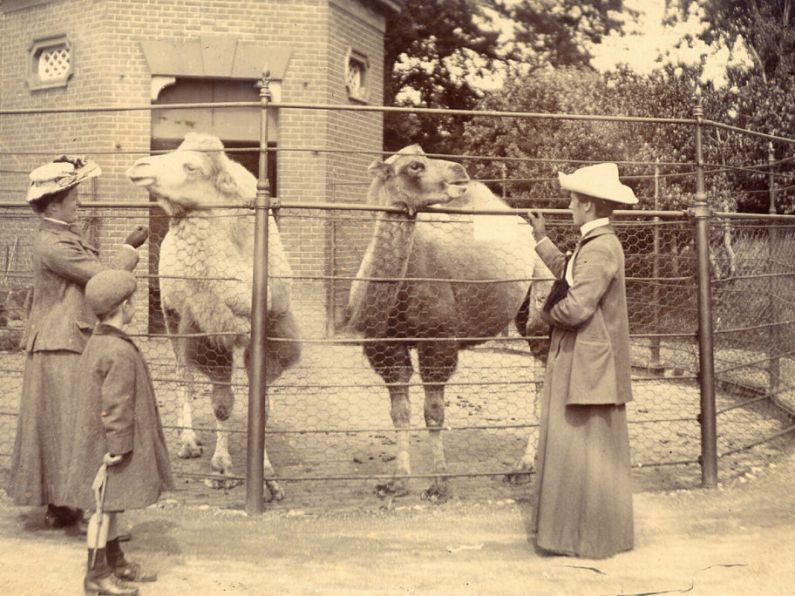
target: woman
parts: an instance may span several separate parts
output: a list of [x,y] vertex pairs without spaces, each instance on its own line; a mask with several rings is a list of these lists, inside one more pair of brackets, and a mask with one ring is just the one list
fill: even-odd
[[[73,413],[72,376],[95,322],[94,314],[85,302],[84,286],[93,275],[107,268],[98,258],[97,250],[83,238],[78,225],[78,184],[101,174],[100,168],[91,160],[63,156],[32,171],[26,201],[41,218],[39,230],[33,241],[33,300],[23,340],[26,356],[16,436],[7,491],[16,505],[47,506],[45,522],[49,527],[64,527],[81,520],[81,512],[65,506],[63,493],[71,440]],[[137,248],[145,242],[149,231],[139,225],[126,239],[126,245],[117,253],[113,267],[133,271],[138,261]]]
[[583,167],[569,175],[559,174],[561,189],[570,193],[569,208],[582,236],[569,260],[546,235],[543,215],[527,212],[537,244],[535,250],[558,280],[541,316],[553,326],[542,398],[535,487],[534,528],[537,546],[544,552],[594,559],[606,558],[633,548],[634,536],[629,440],[625,404],[632,400],[629,325],[626,292],[624,251],[609,219],[614,209],[638,203],[632,189],[620,182],[616,163],[603,163]]

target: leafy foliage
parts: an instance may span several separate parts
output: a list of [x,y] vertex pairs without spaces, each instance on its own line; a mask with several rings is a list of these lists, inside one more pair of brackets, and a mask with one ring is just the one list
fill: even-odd
[[[386,105],[410,105],[468,110],[477,105],[483,95],[473,83],[480,76],[489,76],[497,69],[524,73],[548,66],[587,66],[590,56],[586,47],[586,42],[597,42],[604,35],[620,25],[611,12],[621,9],[623,0],[525,0],[507,3],[503,0],[401,0],[401,11],[388,19],[384,61]],[[467,118],[433,117],[388,113],[385,118],[385,148],[393,150],[417,141],[429,152],[448,152],[455,147]],[[500,26],[514,25],[513,35],[501,33]]]
[[[719,43],[730,46],[738,39],[742,40],[753,58],[755,66],[749,70],[734,68],[729,70],[730,88],[723,98],[721,119],[737,126],[783,137],[795,138],[795,107],[791,99],[795,93],[795,11],[791,0],[671,0],[668,5],[675,20],[696,7],[701,9],[705,27],[701,37],[708,43]],[[767,142],[758,138],[717,131],[711,135],[711,142],[718,147],[719,162],[732,165],[765,164],[768,153]],[[731,185],[740,195],[738,202],[742,210],[758,212],[769,210],[768,175],[764,168],[754,172],[738,170],[730,175]],[[792,161],[786,161],[776,167],[777,184],[781,188],[776,201],[777,212],[791,212],[795,177]],[[774,143],[774,159],[787,159],[792,153],[793,143]]]

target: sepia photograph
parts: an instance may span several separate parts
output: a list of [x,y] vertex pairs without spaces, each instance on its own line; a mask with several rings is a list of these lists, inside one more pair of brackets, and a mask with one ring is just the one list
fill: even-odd
[[8,595],[507,595],[795,595],[795,46],[795,6],[791,0],[0,0],[0,558],[0,584]]

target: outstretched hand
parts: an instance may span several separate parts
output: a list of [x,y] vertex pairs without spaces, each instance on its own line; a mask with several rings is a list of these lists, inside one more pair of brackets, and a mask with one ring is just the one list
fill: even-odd
[[147,227],[140,225],[135,227],[133,231],[129,233],[125,240],[125,243],[130,245],[137,249],[146,241],[149,235],[149,231]]
[[538,242],[546,236],[545,221],[542,213],[537,211],[528,210],[518,214],[530,224],[533,230],[534,239]]

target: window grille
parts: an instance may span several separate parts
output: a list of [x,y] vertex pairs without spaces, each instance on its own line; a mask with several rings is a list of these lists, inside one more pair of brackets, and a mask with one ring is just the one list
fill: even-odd
[[345,73],[346,87],[349,98],[363,102],[367,100],[368,91],[367,82],[368,61],[366,56],[350,48],[346,55],[345,63],[346,75]]
[[69,73],[71,66],[71,53],[70,48],[64,46],[49,48],[41,52],[38,62],[38,72],[39,78],[43,81],[50,81],[62,79]]
[[29,49],[29,65],[27,82],[31,90],[47,89],[67,86],[69,79],[73,75],[74,63],[73,48],[64,34],[50,37],[34,40]]

